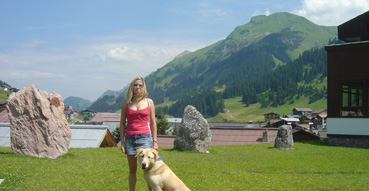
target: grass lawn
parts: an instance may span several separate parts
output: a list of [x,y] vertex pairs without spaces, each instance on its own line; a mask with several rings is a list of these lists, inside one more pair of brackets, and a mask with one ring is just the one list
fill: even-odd
[[[230,146],[209,146],[209,154],[190,152],[179,152],[167,147],[160,148],[159,153],[168,166],[176,173],[191,190],[326,190],[369,190],[369,149],[328,146],[321,142],[294,143],[294,149],[286,150],[273,149],[273,144]],[[56,159],[37,158],[14,154],[10,148],[0,147],[0,178],[5,180],[0,185],[0,190],[128,190],[128,168],[125,156],[121,153],[119,148],[70,149],[67,154]],[[138,180],[136,190],[147,190],[143,175],[142,170],[138,168]]]

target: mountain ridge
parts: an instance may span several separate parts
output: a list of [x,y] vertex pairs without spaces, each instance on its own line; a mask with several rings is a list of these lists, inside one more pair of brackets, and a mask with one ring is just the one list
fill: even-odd
[[[334,38],[337,33],[336,28],[332,27],[319,26],[302,17],[287,13],[276,13],[269,16],[256,16],[252,18],[250,22],[244,25],[238,26],[225,39],[203,48],[176,60],[170,62],[161,68],[149,75],[146,79],[150,91],[156,101],[160,103],[164,101],[161,96],[171,97],[172,101],[176,100],[181,95],[166,95],[165,92],[174,92],[179,90],[176,86],[187,89],[177,93],[187,96],[190,88],[200,89],[212,83],[211,85],[221,87],[224,85],[215,79],[218,74],[223,72],[218,70],[213,70],[209,71],[215,64],[222,65],[226,63],[223,61],[233,56],[239,52],[257,43],[264,38],[271,38],[267,36],[280,34],[283,35],[289,33],[290,36],[286,35],[284,39],[280,39],[281,43],[288,44],[293,48],[287,47],[284,53],[289,59],[282,60],[282,64],[297,58],[303,52],[314,47],[320,47],[328,43],[329,38]],[[207,78],[206,74],[214,78],[201,84],[195,81],[202,81]],[[274,62],[281,59],[274,56]],[[258,53],[258,50],[262,50],[262,46],[254,51]],[[279,23],[271,25],[276,19]],[[280,18],[286,19],[286,21]],[[219,73],[214,73],[216,71]]]
[[[159,107],[167,107],[181,99],[184,100],[202,92],[206,92],[216,90],[220,93],[228,87],[239,81],[250,81],[289,63],[300,56],[304,52],[313,48],[320,48],[327,44],[330,39],[337,37],[337,31],[336,27],[319,26],[304,18],[290,13],[275,13],[268,16],[256,16],[251,18],[250,22],[236,27],[226,38],[193,52],[177,58],[145,77],[149,95]],[[111,108],[119,111],[118,103],[115,104],[117,108]]]

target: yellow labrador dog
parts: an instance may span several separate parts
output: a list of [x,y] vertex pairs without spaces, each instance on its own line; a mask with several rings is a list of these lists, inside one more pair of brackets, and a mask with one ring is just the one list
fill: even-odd
[[159,158],[158,152],[154,149],[144,149],[140,148],[136,150],[136,157],[139,156],[139,161],[141,166],[144,171],[144,178],[151,189],[155,191],[161,191],[159,190],[168,191],[190,191],[186,186],[171,170],[162,160],[158,160]]

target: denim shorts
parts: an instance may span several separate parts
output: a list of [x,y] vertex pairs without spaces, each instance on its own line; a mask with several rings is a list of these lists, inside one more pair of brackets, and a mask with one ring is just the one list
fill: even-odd
[[125,135],[126,154],[129,155],[136,155],[136,150],[139,148],[153,148],[153,145],[151,135],[150,133],[144,133],[146,134],[129,135]]

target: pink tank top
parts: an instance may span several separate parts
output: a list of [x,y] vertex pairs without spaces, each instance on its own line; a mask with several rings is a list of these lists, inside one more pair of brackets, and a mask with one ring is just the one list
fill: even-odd
[[126,135],[134,135],[139,134],[150,133],[150,130],[148,125],[149,115],[149,107],[144,108],[146,109],[138,110],[133,110],[127,107],[126,108],[127,126]]

